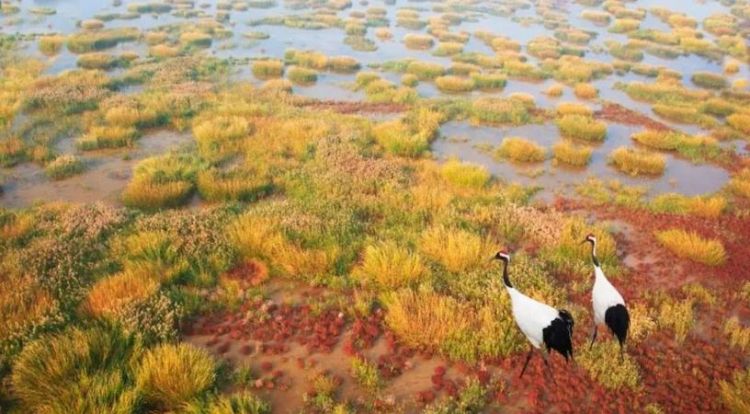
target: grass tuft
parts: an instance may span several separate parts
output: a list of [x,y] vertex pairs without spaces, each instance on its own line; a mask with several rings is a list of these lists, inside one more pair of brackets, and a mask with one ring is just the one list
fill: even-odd
[[467,163],[463,163],[456,159],[451,159],[442,166],[440,171],[443,178],[458,188],[479,189],[484,188],[490,180],[491,176],[484,166]]
[[563,140],[555,144],[552,149],[555,161],[560,163],[578,167],[586,166],[590,162],[592,154],[592,149],[585,146],[578,146],[568,141]]
[[641,175],[646,175],[657,176],[663,174],[666,166],[666,162],[664,156],[660,154],[646,151],[623,147],[619,147],[610,154],[610,162],[619,170],[623,172],[634,176]]
[[591,142],[600,142],[605,139],[607,131],[607,125],[590,117],[579,115],[565,115],[558,118],[556,122],[562,136],[567,138],[578,139]]
[[672,229],[663,231],[656,231],[655,236],[660,243],[679,257],[685,258],[711,266],[719,266],[725,263],[727,257],[726,252],[722,244],[719,240],[702,238],[699,234],[679,229]]
[[354,271],[355,277],[366,285],[375,285],[381,288],[392,289],[407,286],[424,278],[429,272],[419,256],[408,249],[393,242],[381,242],[369,245],[365,249],[362,262]]
[[539,162],[544,161],[547,155],[547,152],[545,148],[527,139],[519,137],[506,137],[495,151],[496,156],[516,162],[526,163]]

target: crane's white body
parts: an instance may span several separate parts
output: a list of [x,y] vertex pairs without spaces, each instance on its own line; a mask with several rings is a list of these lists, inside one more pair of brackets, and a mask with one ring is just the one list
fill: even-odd
[[625,305],[623,298],[613,285],[609,281],[604,274],[600,266],[595,265],[594,267],[595,279],[592,294],[592,300],[595,322],[597,324],[603,324],[605,321],[605,312],[611,307],[620,304]]
[[519,328],[527,338],[534,348],[539,349],[543,343],[543,330],[550,325],[552,321],[559,317],[559,311],[550,306],[535,300],[523,294],[512,287],[506,287],[511,299],[513,316]]

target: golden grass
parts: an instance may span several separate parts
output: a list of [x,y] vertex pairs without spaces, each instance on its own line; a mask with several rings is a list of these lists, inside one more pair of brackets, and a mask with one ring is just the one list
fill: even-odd
[[560,163],[578,167],[586,166],[590,162],[592,154],[592,149],[585,146],[579,146],[564,140],[555,144],[552,149],[555,161]]
[[295,83],[305,85],[312,84],[316,82],[318,77],[318,72],[312,69],[307,68],[299,66],[290,66],[287,71],[287,75],[288,79]]
[[598,97],[598,90],[593,85],[586,83],[577,83],[574,88],[574,93],[578,98],[583,99],[593,99]]
[[639,175],[659,175],[663,174],[666,164],[664,156],[660,154],[624,147],[619,147],[610,154],[610,162],[619,170],[623,172],[634,176]]
[[328,68],[333,71],[343,73],[351,73],[355,72],[359,70],[361,66],[359,62],[355,58],[348,56],[335,56],[328,58]]
[[410,33],[403,37],[405,38],[403,40],[407,48],[419,50],[424,50],[432,48],[434,44],[434,40],[432,36],[428,35],[420,34]]
[[76,146],[83,151],[110,148],[119,148],[132,146],[135,140],[138,136],[138,132],[136,128],[130,126],[126,127],[113,125],[114,126],[94,126],[83,136],[77,139]]
[[301,66],[318,70],[323,70],[327,68],[328,64],[328,57],[319,52],[311,51],[301,51],[292,49],[285,52],[285,56],[287,60]]
[[640,383],[640,375],[637,362],[626,353],[622,362],[619,358],[619,345],[614,341],[598,341],[590,350],[588,346],[583,347],[576,356],[576,360],[589,374],[593,379],[606,388],[613,390],[617,390],[622,388],[637,389]]
[[181,52],[179,48],[166,45],[162,44],[156,44],[158,45],[151,46],[148,51],[149,55],[153,57],[160,58],[170,58],[178,56]]
[[665,193],[654,198],[651,202],[650,207],[656,211],[683,214],[688,214],[702,217],[713,218],[719,217],[727,207],[727,200],[720,195],[708,197],[688,197],[680,194],[672,193]]
[[203,199],[210,201],[228,201],[232,200],[241,201],[252,201],[264,195],[270,191],[271,187],[270,183],[263,174],[239,173],[233,173],[221,172],[214,169],[211,169],[198,172],[196,184],[198,191]]
[[211,36],[205,33],[192,31],[180,33],[180,42],[187,46],[196,47],[210,47],[213,41]]
[[139,127],[145,127],[153,125],[158,121],[158,115],[154,109],[142,109],[134,107],[122,106],[109,108],[105,114],[105,122],[109,125],[126,128],[134,126]]
[[449,337],[456,332],[468,329],[471,325],[470,315],[466,306],[449,297],[429,292],[419,293],[406,289],[388,295],[383,299],[388,311],[385,318],[387,324],[405,344],[414,347],[429,347],[433,349],[439,349]]
[[441,176],[447,181],[458,188],[479,189],[484,188],[488,183],[491,177],[489,172],[483,166],[467,163],[463,163],[456,159],[450,159],[440,169]]
[[469,78],[460,77],[458,76],[449,75],[447,76],[441,76],[435,79],[435,83],[438,89],[443,92],[454,93],[461,93],[468,92],[474,89],[474,81]]
[[607,125],[592,118],[580,115],[565,115],[558,118],[556,122],[562,136],[574,139],[579,139],[592,142],[600,142],[604,140],[607,132]]
[[560,84],[552,84],[545,90],[545,94],[551,97],[558,97],[562,96],[564,89],[564,85]]
[[266,81],[262,86],[263,90],[275,93],[291,93],[293,90],[293,84],[289,80],[280,78],[278,79],[271,79]]
[[51,56],[59,53],[66,39],[65,36],[59,35],[48,35],[46,36],[41,36],[39,40],[39,49],[44,55]]
[[159,345],[147,351],[136,370],[136,384],[143,394],[143,398],[147,404],[165,410],[174,410],[178,408],[184,403],[204,394],[213,386],[216,380],[216,366],[210,355],[204,350],[185,343],[179,344],[165,344]]
[[653,148],[661,150],[675,150],[679,144],[680,138],[679,134],[667,131],[649,130],[644,131],[632,134],[631,138],[640,144]]
[[221,156],[234,147],[236,141],[246,137],[251,133],[251,125],[245,118],[238,116],[217,116],[197,123],[193,126],[193,134],[198,145],[199,150],[204,157],[211,158]]
[[726,120],[727,124],[744,134],[750,136],[750,113],[742,113],[738,112],[727,117]]
[[545,148],[527,139],[519,137],[506,137],[494,153],[498,156],[515,162],[528,163],[539,162],[544,161],[547,156],[547,152]]
[[86,308],[88,312],[97,317],[114,317],[128,305],[142,301],[155,293],[159,286],[158,282],[154,279],[140,273],[126,271],[112,276],[106,277],[98,281],[91,289],[86,300]]
[[277,78],[282,76],[284,72],[284,63],[279,60],[257,60],[252,63],[252,72],[255,77],[261,79],[266,79]]
[[680,343],[684,341],[688,334],[692,329],[695,323],[694,309],[693,308],[694,302],[692,299],[678,300],[670,297],[663,300],[659,307],[659,313],[658,322],[660,326],[672,329],[675,335],[675,339]]
[[724,323],[724,332],[729,338],[730,345],[737,348],[744,353],[750,350],[750,327],[743,327],[738,318],[736,317],[732,317]]
[[374,32],[375,36],[382,40],[387,40],[392,39],[393,35],[390,29],[384,27],[380,27],[374,30],[376,31]]
[[746,198],[750,198],[750,168],[745,168],[740,171],[733,176],[729,183],[729,188],[735,195]]
[[451,272],[460,273],[478,268],[488,262],[487,252],[492,251],[492,245],[489,240],[466,230],[441,226],[434,226],[422,233],[418,247],[422,254],[434,260]]
[[655,236],[660,243],[679,257],[685,258],[711,266],[717,266],[721,265],[726,261],[727,257],[725,250],[722,244],[719,240],[711,239],[705,239],[695,232],[691,232],[679,229],[671,229],[663,231],[656,231]]
[[151,210],[166,208],[175,207],[184,203],[192,192],[193,188],[193,184],[187,181],[153,182],[146,178],[140,179],[134,179],[128,183],[121,196],[123,202],[126,206]]
[[731,413],[736,414],[742,414],[750,412],[750,392],[747,390],[750,389],[750,368],[743,371],[738,371],[734,374],[731,382],[722,380],[720,383],[720,393],[724,403]]
[[115,56],[107,53],[97,52],[92,52],[80,55],[77,61],[77,66],[86,69],[95,69],[108,70],[119,66],[123,66],[126,61],[120,57]]
[[556,112],[558,116],[573,115],[580,115],[589,117],[593,115],[593,111],[589,106],[577,103],[569,102],[562,102],[556,106]]
[[407,65],[406,70],[407,73],[417,76],[421,80],[432,79],[441,76],[446,72],[443,66],[437,63],[430,62],[416,61],[412,61]]
[[375,285],[381,288],[393,289],[409,285],[422,279],[429,274],[429,270],[418,255],[406,248],[389,241],[369,245],[365,248],[362,263],[353,271],[353,275],[364,285]]

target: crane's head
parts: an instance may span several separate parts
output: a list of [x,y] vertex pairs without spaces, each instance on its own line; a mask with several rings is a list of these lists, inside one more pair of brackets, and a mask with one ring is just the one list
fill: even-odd
[[503,249],[503,250],[498,251],[494,257],[493,256],[493,260],[501,260],[507,263],[510,261],[510,254],[507,250]]
[[582,244],[588,242],[595,244],[596,242],[596,238],[594,234],[593,233],[589,233],[586,237],[581,243]]

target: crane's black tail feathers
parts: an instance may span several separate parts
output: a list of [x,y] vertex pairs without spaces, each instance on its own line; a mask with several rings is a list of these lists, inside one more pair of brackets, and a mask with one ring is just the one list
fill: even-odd
[[605,323],[610,329],[619,341],[621,348],[626,341],[630,323],[629,314],[626,307],[622,304],[618,304],[608,308],[605,313]]
[[574,322],[570,313],[564,310],[560,310],[557,318],[552,321],[550,325],[543,329],[543,339],[547,350],[555,350],[565,357],[566,360],[573,356],[572,337],[572,333]]

